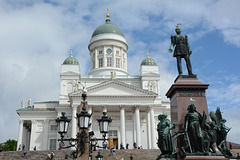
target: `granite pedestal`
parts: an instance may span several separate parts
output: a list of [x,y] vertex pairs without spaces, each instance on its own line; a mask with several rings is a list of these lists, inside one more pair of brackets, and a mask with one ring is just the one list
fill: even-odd
[[[188,76],[190,75],[182,75],[177,77],[174,83],[170,88],[166,94],[167,97],[170,98],[171,114],[171,121],[174,125],[175,123],[175,128],[172,133],[173,134],[184,131],[184,119],[187,112],[188,105],[192,103],[194,103],[198,112],[202,114],[204,110],[205,111],[208,118],[208,109],[206,97],[205,92],[209,85],[203,83],[194,75]],[[178,138],[177,145],[178,151],[178,155],[181,156],[180,154],[182,145],[182,140],[183,136]],[[190,101],[194,99],[194,102]]]

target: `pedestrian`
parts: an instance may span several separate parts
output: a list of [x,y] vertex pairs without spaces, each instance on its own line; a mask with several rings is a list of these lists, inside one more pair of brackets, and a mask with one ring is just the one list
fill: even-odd
[[55,154],[52,152],[51,153],[51,160],[53,160]]
[[65,156],[65,159],[69,159],[67,158],[69,157],[67,153]]
[[23,151],[24,157],[25,159],[27,152],[26,150],[25,150]]
[[229,146],[230,150],[232,150],[232,143],[230,141]]
[[115,155],[115,148],[113,146],[113,150],[112,153],[114,157]]
[[123,149],[123,143],[121,141],[120,145],[120,149]]
[[130,159],[131,160],[133,160],[133,156],[131,154]]
[[129,146],[129,145],[127,142],[126,147],[127,150]]
[[25,149],[25,145],[23,143],[22,148],[23,152]]
[[135,141],[133,144],[135,150],[136,148],[137,150],[137,145]]
[[34,151],[36,151],[36,145],[34,148]]
[[48,153],[47,156],[47,160],[50,160],[51,158],[51,154]]

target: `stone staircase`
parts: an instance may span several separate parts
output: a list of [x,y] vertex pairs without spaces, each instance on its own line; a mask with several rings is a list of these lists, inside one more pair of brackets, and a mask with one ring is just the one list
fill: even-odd
[[[147,149],[129,149],[127,150],[116,150],[115,155],[116,156],[110,156],[110,151],[108,150],[101,150],[100,152],[102,156],[103,154],[103,160],[130,160],[130,156],[132,155],[134,160],[156,160],[156,159],[160,154],[160,150],[158,149],[149,150]],[[24,159],[23,155],[23,151],[16,151],[0,152],[0,160],[48,160],[47,155],[51,153],[52,152],[54,152],[55,155],[54,160],[64,160],[66,154],[70,155],[70,151],[69,150],[65,150],[57,151],[53,150],[55,151],[28,151],[26,156]],[[237,156],[237,153],[240,153],[240,149],[235,149],[231,151],[234,156]],[[92,155],[93,159],[93,160],[97,159],[95,158],[98,153],[98,151],[93,151]],[[69,160],[72,158],[68,158]]]
[[[115,159],[122,160],[129,160],[131,155],[133,156],[134,160],[156,160],[156,159],[160,153],[160,150],[156,149],[152,150],[138,149],[130,149],[128,150],[116,150],[115,155],[116,156],[110,156],[110,150],[101,150],[100,152],[102,156],[103,154],[103,160],[117,160]],[[48,160],[47,155],[51,153],[52,152],[54,152],[55,156],[54,155],[54,160],[64,160],[66,154],[70,155],[70,151],[68,150],[63,150],[59,151],[28,151],[26,156],[24,159],[23,155],[23,151],[16,151],[0,152],[0,160]],[[98,153],[98,151],[93,151],[92,155],[93,159],[94,160],[95,160]],[[69,157],[68,159],[73,159]]]

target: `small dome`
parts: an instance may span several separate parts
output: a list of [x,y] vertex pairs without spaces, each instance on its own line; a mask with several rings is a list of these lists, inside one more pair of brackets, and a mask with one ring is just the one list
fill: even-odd
[[74,57],[72,55],[72,50],[71,48],[71,53],[70,57],[66,58],[64,62],[62,63],[64,64],[75,65],[79,65],[79,61]]
[[152,59],[150,58],[148,52],[147,54],[147,58],[142,61],[141,65],[145,65],[156,66],[156,62]]
[[120,35],[124,37],[125,37],[123,32],[122,32],[120,28],[115,25],[111,24],[110,21],[109,17],[110,17],[109,13],[107,12],[106,18],[107,16],[106,23],[96,28],[92,35],[92,37],[93,37],[100,34],[108,33],[112,33]]

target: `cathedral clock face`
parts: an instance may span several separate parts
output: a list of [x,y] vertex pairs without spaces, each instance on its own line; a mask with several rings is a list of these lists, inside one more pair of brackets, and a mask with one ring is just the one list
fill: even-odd
[[109,48],[105,51],[109,54],[113,53],[111,52],[113,51]]

